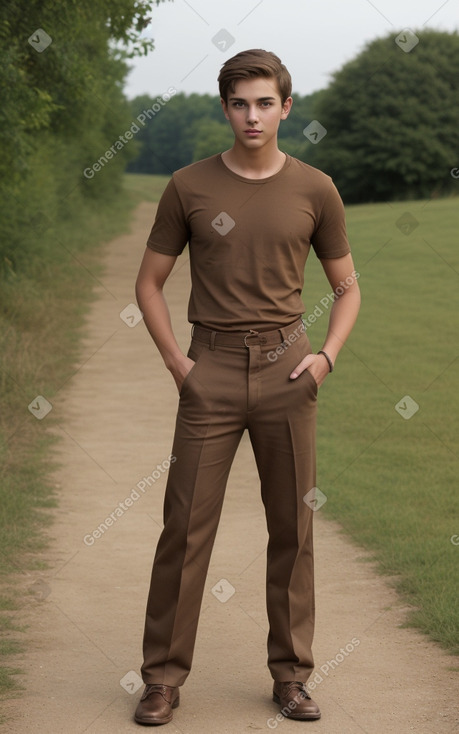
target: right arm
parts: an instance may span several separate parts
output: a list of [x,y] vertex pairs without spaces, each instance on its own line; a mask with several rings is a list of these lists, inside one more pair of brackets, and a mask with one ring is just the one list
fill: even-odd
[[195,363],[183,354],[175,338],[172,328],[169,310],[163,292],[164,285],[172,270],[176,260],[176,256],[161,254],[147,247],[140,267],[136,282],[136,295],[138,305],[143,314],[146,326],[158,349],[164,361],[165,365],[174,378],[179,392],[186,376]]

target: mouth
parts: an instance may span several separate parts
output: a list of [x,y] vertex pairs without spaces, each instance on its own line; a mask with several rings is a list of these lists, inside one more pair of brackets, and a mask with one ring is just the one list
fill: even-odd
[[262,131],[255,129],[248,129],[244,131],[244,133],[250,136],[256,136],[260,134],[261,134]]

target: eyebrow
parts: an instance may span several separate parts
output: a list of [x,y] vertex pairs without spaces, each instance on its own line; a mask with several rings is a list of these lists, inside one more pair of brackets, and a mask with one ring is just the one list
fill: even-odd
[[[275,98],[270,96],[265,96],[267,97],[261,97],[256,100],[257,102],[266,101],[275,101]],[[246,102],[247,100],[243,98],[234,97],[230,97],[228,101],[233,101]]]

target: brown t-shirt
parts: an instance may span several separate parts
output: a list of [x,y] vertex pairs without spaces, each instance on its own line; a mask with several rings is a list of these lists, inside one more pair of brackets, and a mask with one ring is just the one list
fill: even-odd
[[344,206],[330,176],[288,155],[282,169],[274,175],[264,179],[247,179],[231,171],[218,154],[175,171],[162,196],[147,245],[157,252],[177,257],[189,242],[192,286],[188,312],[188,320],[216,330],[266,330],[289,324],[303,314],[304,307],[301,296],[303,286],[305,265],[311,244],[318,258],[341,257],[350,251],[345,225]]

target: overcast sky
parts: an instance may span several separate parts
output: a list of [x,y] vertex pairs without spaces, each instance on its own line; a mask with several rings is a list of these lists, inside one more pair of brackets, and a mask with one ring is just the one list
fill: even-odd
[[294,93],[307,94],[327,86],[332,73],[357,54],[367,42],[390,32],[395,37],[405,28],[421,31],[426,28],[451,31],[459,30],[459,0],[344,0],[225,0],[168,0],[153,10],[152,22],[142,35],[154,39],[156,49],[146,57],[133,59],[125,91],[129,99],[141,94],[157,96],[172,86],[178,91],[218,94],[216,79],[224,61],[243,49],[262,48],[277,53],[292,75]]

